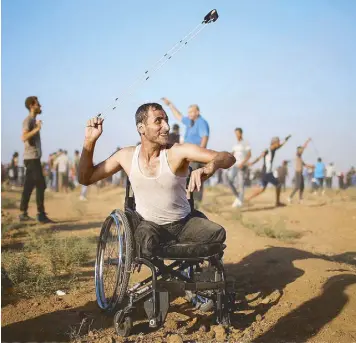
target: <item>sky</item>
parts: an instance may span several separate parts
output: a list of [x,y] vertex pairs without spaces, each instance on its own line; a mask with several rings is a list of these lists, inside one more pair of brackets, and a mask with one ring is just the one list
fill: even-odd
[[[216,8],[220,17],[216,22],[208,25],[205,29],[144,83],[114,111],[107,114],[104,124],[104,131],[97,144],[94,159],[96,163],[106,158],[118,147],[136,144],[139,140],[133,117],[138,106],[146,102],[159,102],[161,97],[168,97],[182,113],[187,114],[189,104],[199,104],[202,115],[210,125],[209,148],[230,151],[235,143],[234,128],[243,127],[245,139],[251,144],[253,157],[259,155],[269,144],[271,137],[292,135],[291,140],[277,153],[275,167],[284,159],[292,160],[297,146],[311,136],[313,142],[304,153],[304,161],[313,164],[320,155],[326,163],[334,162],[339,170],[346,170],[356,163],[356,1],[350,0],[267,0],[221,1],[199,0],[162,1],[74,0],[2,0],[1,83],[1,161],[8,162],[15,150],[23,157],[23,144],[21,140],[22,122],[28,113],[24,105],[25,98],[30,95],[37,95],[42,105],[42,127],[41,132],[43,159],[60,148],[68,150],[70,155],[82,146],[86,121],[109,106],[140,75],[188,32],[199,24],[209,11]],[[171,125],[176,122],[168,111]]]

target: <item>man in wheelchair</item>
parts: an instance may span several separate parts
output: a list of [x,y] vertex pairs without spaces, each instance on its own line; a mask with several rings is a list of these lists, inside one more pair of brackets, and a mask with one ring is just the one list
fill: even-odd
[[[209,220],[200,212],[193,210],[187,196],[192,192],[200,189],[202,183],[215,173],[219,168],[228,169],[235,163],[235,159],[229,152],[218,152],[200,147],[192,144],[180,144],[168,145],[169,127],[167,115],[161,105],[156,103],[147,103],[139,107],[135,115],[136,125],[142,144],[121,149],[99,164],[93,165],[93,158],[96,142],[103,131],[103,118],[95,117],[87,122],[83,147],[79,167],[79,182],[84,185],[90,185],[108,177],[123,169],[127,174],[134,194],[135,206],[134,227],[134,240],[139,249],[139,255],[149,259],[159,256],[169,256],[169,247],[175,248],[175,253],[178,257],[187,254],[193,257],[198,257],[203,254],[207,246],[222,246],[226,238],[226,233],[223,227]],[[187,180],[189,173],[189,166],[190,162],[200,162],[206,166],[191,172],[187,190]],[[220,251],[214,251],[221,256],[223,252],[221,247]],[[203,250],[197,251],[198,244]],[[208,250],[204,255],[209,255]],[[189,243],[191,248],[189,252]]]

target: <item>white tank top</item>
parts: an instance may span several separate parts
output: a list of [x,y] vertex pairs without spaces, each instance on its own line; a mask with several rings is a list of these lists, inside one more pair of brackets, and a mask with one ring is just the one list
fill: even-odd
[[139,156],[142,145],[138,145],[135,150],[132,161],[131,169],[129,177],[135,197],[136,206],[136,210],[145,220],[154,222],[159,225],[171,223],[185,218],[191,211],[191,209],[186,194],[186,186],[187,176],[181,177],[174,174],[171,170],[168,164],[166,149],[161,150],[159,158],[160,160],[159,172],[157,177],[150,177],[144,176],[139,167]]

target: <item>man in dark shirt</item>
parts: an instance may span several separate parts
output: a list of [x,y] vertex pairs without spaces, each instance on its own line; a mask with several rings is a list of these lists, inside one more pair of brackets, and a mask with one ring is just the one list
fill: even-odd
[[174,124],[172,128],[172,132],[170,133],[169,134],[169,139],[168,137],[169,143],[169,144],[173,144],[181,142],[180,141],[180,129],[178,124]]
[[29,114],[23,122],[22,140],[24,143],[24,162],[26,169],[25,181],[21,200],[20,209],[21,213],[19,217],[20,221],[29,221],[33,219],[28,216],[28,206],[32,191],[36,186],[37,217],[37,221],[44,223],[48,223],[52,222],[46,215],[44,207],[44,193],[46,188],[46,184],[42,169],[41,160],[42,155],[40,133],[42,123],[40,120],[36,120],[37,115],[41,115],[41,106],[36,96],[30,96],[25,101],[25,107],[29,110]]

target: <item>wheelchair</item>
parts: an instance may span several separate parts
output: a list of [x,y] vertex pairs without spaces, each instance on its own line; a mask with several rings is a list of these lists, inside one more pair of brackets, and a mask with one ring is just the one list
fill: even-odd
[[[223,250],[227,247],[223,244],[176,244],[162,247],[160,256],[148,258],[142,255],[140,246],[135,244],[134,233],[138,218],[135,212],[135,199],[129,179],[127,181],[124,211],[117,209],[113,210],[103,223],[98,241],[95,265],[95,284],[97,304],[107,315],[113,315],[115,331],[119,336],[128,337],[133,329],[133,314],[139,303],[143,304],[150,328],[157,329],[164,324],[170,305],[170,294],[185,293],[195,297],[199,296],[213,304],[213,311],[216,324],[230,326],[230,315],[234,310],[235,296],[234,292],[228,292],[225,272],[222,261]],[[134,272],[140,272],[143,265],[149,268],[151,276],[129,287],[130,277]],[[203,264],[208,264],[211,271],[209,280],[202,278]],[[188,195],[191,210],[194,211],[194,202],[192,194]],[[188,176],[187,186],[190,181]]]

